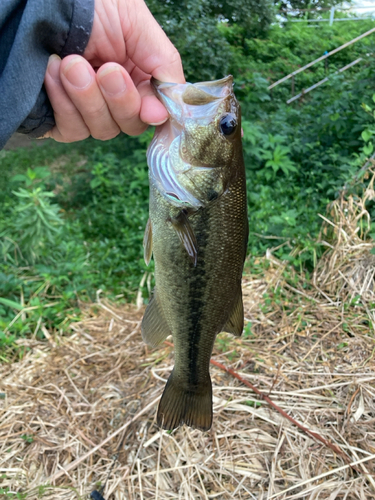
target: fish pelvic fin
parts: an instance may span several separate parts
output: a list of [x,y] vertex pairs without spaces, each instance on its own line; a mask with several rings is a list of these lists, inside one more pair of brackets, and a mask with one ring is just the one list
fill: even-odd
[[144,249],[144,259],[147,266],[149,265],[152,255],[152,227],[150,217],[147,222],[145,230],[143,243]]
[[155,347],[162,343],[172,333],[168,325],[158,299],[157,290],[154,288],[154,294],[147,307],[141,325],[142,337],[145,342],[152,347]]
[[226,323],[222,330],[224,332],[230,333],[236,336],[241,336],[244,326],[244,315],[242,295],[242,290],[240,286],[236,296],[235,302],[229,318]]
[[211,428],[212,422],[212,386],[209,374],[206,381],[198,386],[191,386],[186,388],[180,381],[178,377],[173,370],[168,380],[158,407],[157,420],[158,425],[164,429],[171,430],[185,423],[186,425],[203,431],[207,431]]

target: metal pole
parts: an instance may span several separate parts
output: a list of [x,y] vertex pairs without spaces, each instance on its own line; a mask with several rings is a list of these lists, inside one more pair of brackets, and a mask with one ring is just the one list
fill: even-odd
[[329,24],[331,27],[334,21],[335,7],[332,7],[330,13],[330,17]]

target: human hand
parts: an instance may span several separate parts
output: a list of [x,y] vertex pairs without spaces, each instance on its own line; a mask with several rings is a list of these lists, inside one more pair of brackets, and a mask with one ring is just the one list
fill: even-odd
[[[91,135],[95,138],[105,140],[113,138],[121,131],[131,135],[139,135],[147,128],[148,124],[156,125],[164,122],[168,117],[166,109],[155,96],[150,84],[151,75],[159,80],[180,83],[185,83],[180,56],[148,9],[143,0],[95,0],[95,11],[92,32],[83,57],[76,55],[67,56],[62,60],[56,55],[51,55],[45,77],[45,86],[54,111],[56,126],[43,137],[50,137],[60,142],[72,142],[84,139]],[[96,73],[94,68],[99,68]]]

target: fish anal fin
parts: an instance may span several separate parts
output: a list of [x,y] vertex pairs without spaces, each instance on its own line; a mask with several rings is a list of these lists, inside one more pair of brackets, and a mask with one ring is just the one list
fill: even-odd
[[147,266],[149,265],[152,255],[152,230],[151,219],[149,218],[146,225],[143,242],[144,252],[144,259]]
[[244,326],[244,312],[243,308],[242,291],[240,286],[239,290],[236,296],[235,302],[229,318],[226,323],[222,330],[224,332],[230,333],[236,336],[241,336]]
[[158,425],[164,429],[171,430],[185,423],[188,426],[204,431],[210,430],[212,423],[212,386],[209,374],[207,376],[207,380],[203,383],[199,383],[199,386],[186,387],[181,382],[173,370],[168,380],[158,407],[157,420]]
[[169,219],[180,240],[194,265],[195,267],[197,263],[198,248],[196,237],[192,228],[188,217],[185,211],[181,211],[179,215],[176,217]]
[[141,325],[142,337],[145,342],[152,347],[156,347],[166,339],[172,333],[165,319],[165,317],[158,301],[156,289],[146,309]]

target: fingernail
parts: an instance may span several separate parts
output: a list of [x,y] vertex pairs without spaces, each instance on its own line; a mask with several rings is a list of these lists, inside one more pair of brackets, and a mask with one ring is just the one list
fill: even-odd
[[159,122],[155,123],[149,123],[149,125],[154,126],[158,126],[164,124],[168,119],[168,117],[163,120]]
[[52,78],[52,79],[56,81],[60,81],[60,77],[59,73],[61,61],[61,59],[58,55],[54,54],[53,54],[49,57],[47,69],[49,74]]
[[64,74],[70,83],[75,87],[79,89],[83,89],[89,85],[92,80],[92,76],[89,70],[86,65],[81,59],[80,57],[76,57],[69,62],[67,66],[64,70]]
[[125,80],[120,68],[115,67],[113,68],[109,68],[100,73],[99,77],[99,81],[101,86],[106,93],[110,95],[116,95],[121,93],[125,91],[126,87]]

